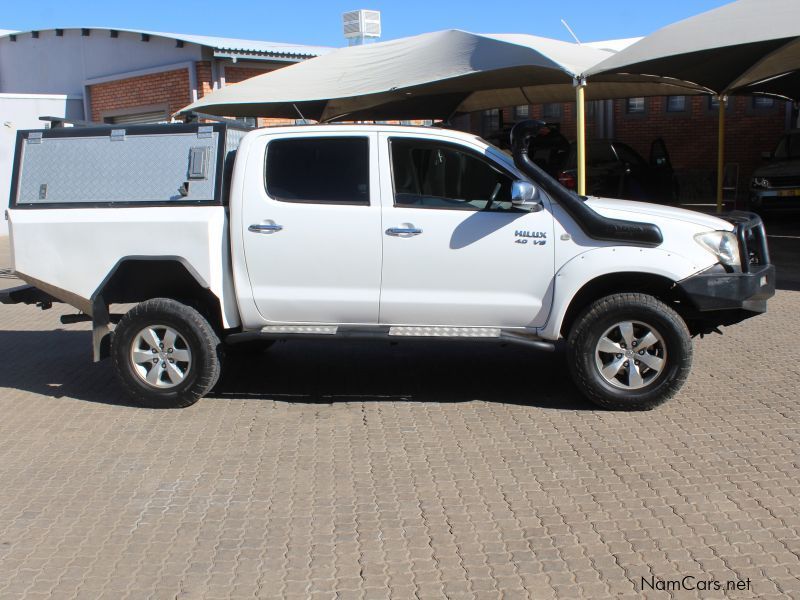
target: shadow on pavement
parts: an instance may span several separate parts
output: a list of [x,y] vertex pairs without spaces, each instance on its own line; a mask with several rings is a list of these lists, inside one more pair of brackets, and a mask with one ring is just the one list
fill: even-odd
[[[311,403],[403,401],[442,403],[481,401],[570,410],[596,410],[572,385],[562,352],[549,353],[518,346],[504,346],[487,342],[403,341],[398,343],[353,341],[337,342],[296,340],[276,343],[267,353],[231,358],[227,361],[221,381],[208,397],[217,399],[271,400],[289,403]],[[91,362],[89,331],[0,331],[0,355],[8,357],[0,374],[0,386],[53,397],[66,397],[111,405],[130,406],[114,378],[108,360],[97,364]]]

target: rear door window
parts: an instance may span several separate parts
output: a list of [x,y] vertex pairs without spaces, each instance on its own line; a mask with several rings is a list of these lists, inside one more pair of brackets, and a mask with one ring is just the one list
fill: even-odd
[[287,202],[358,205],[370,205],[369,174],[369,141],[367,137],[310,137],[281,139],[272,141],[267,146],[265,173],[265,184],[268,195],[277,200]]

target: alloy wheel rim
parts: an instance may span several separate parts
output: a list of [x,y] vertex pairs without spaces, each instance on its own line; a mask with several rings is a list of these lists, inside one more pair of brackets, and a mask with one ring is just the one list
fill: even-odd
[[169,389],[180,385],[186,378],[192,366],[192,354],[188,344],[183,336],[175,329],[166,325],[151,325],[142,329],[133,339],[130,352],[130,359],[133,370],[141,381],[151,387],[158,389]]
[[665,369],[667,357],[666,344],[662,335],[652,326],[641,321],[627,320],[616,323],[607,329],[600,337],[595,348],[595,361],[599,374],[605,382],[617,388],[627,390],[639,390],[652,384]]

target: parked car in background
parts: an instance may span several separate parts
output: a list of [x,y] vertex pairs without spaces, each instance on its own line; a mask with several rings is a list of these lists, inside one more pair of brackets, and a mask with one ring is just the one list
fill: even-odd
[[[587,145],[587,194],[591,196],[620,198],[665,203],[676,203],[679,195],[679,188],[664,141],[659,138],[652,142],[649,162],[631,147],[621,142],[612,140],[590,140]],[[566,187],[574,190],[577,186],[577,146],[573,143],[561,169],[557,173],[558,180]]]
[[751,178],[749,204],[751,209],[758,210],[774,207],[800,207],[800,129],[796,129],[782,136],[774,150],[761,156],[770,163],[755,170]]

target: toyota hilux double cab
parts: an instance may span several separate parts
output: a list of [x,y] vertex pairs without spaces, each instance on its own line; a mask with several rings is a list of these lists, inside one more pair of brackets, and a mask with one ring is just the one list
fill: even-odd
[[[675,395],[690,373],[693,337],[766,311],[766,300],[774,294],[774,276],[761,219],[750,213],[732,213],[723,218],[647,203],[577,196],[548,175],[528,156],[529,140],[543,124],[529,120],[514,126],[512,158],[471,134],[434,128],[352,124],[279,127],[242,132],[223,124],[72,128],[18,132],[9,217],[14,270],[29,284],[2,294],[7,303],[70,304],[80,312],[61,319],[92,321],[94,360],[109,357],[122,388],[139,404],[158,407],[186,407],[213,390],[228,352],[263,349],[275,340],[313,337],[334,341],[351,338],[492,340],[550,350],[562,339],[575,385],[593,402],[612,409],[648,409]],[[115,307],[135,305],[119,315]]]

